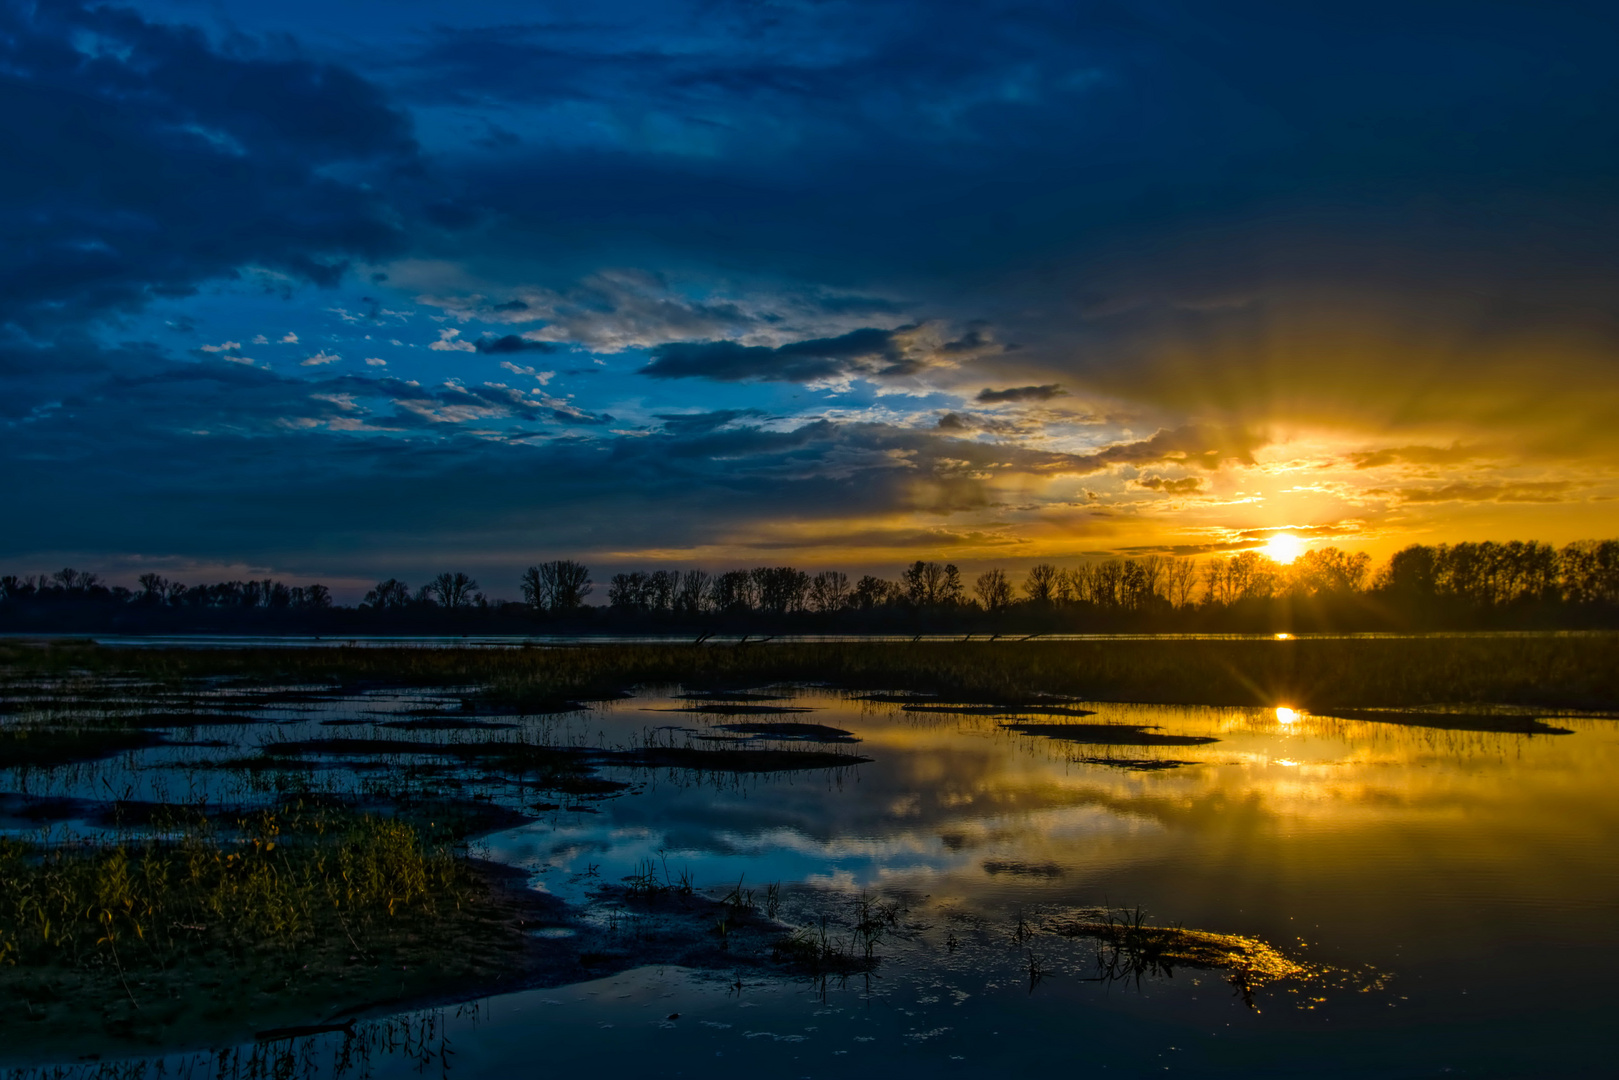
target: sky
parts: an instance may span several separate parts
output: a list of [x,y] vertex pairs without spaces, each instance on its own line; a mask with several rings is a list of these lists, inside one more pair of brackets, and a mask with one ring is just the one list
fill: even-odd
[[1619,536],[1619,9],[1610,3],[1293,3],[513,2],[155,0],[126,4],[0,2],[0,569],[23,573],[74,565],[122,582],[148,570],[189,581],[253,575],[328,582],[341,597],[379,579],[464,569],[504,595],[534,561],[576,557],[596,571],[787,564],[889,574],[917,557],[978,569],[1148,554],[1215,556],[1261,545],[1278,532],[1383,557],[1407,543]]

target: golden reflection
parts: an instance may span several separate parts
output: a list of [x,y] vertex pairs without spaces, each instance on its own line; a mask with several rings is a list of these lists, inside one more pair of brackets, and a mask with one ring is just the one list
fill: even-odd
[[1292,640],[1294,636],[1290,633],[1284,632],[1279,632],[1274,635],[1275,640],[1282,641]]
[[1286,565],[1295,561],[1304,552],[1304,543],[1300,538],[1288,533],[1278,533],[1270,538],[1265,548],[1266,555],[1275,562]]
[[1285,725],[1290,725],[1296,722],[1300,719],[1300,715],[1298,711],[1289,707],[1276,707],[1275,714],[1278,723]]

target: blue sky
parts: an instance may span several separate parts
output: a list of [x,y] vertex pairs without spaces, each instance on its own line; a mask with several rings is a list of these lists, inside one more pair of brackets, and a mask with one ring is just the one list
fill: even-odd
[[1615,533],[1619,135],[1613,6],[1508,4],[376,3],[5,3],[0,11],[0,115],[10,159],[0,174],[0,441],[8,515],[0,561],[17,573],[73,563],[110,575],[319,577],[351,591],[374,579],[468,568],[498,594],[533,560],[575,555],[600,568],[797,563],[889,572],[917,556],[981,567],[1148,551],[1206,555],[1261,543],[1276,530],[1381,553],[1412,540],[1532,537],[1558,541]]

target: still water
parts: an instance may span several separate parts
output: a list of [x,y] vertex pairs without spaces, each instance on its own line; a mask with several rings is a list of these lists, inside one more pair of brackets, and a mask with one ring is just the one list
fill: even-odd
[[[546,1076],[985,1076],[1040,1069],[1134,1075],[1611,1076],[1619,1067],[1619,990],[1619,720],[1536,713],[1568,734],[1502,735],[1320,717],[1289,710],[1085,704],[1097,722],[1215,741],[1165,746],[1100,745],[1008,729],[1006,716],[917,711],[813,689],[775,688],[781,704],[814,710],[776,718],[846,729],[870,762],[832,772],[699,778],[675,772],[608,772],[637,786],[621,797],[563,807],[481,841],[483,853],[529,870],[534,887],[585,904],[596,881],[621,879],[649,858],[718,895],[737,883],[782,883],[784,919],[807,921],[865,894],[904,906],[873,974],[821,981],[748,972],[644,968],[568,987],[511,994],[362,1025],[353,1032],[117,1063],[114,1073],[161,1068],[183,1074]],[[1245,997],[1222,970],[1176,967],[1118,979],[1100,978],[1098,943],[1050,932],[1078,911],[1140,909],[1151,922],[1266,942],[1301,968]],[[602,746],[723,736],[738,717],[676,711],[693,705],[660,692],[565,716],[523,721],[555,741]],[[154,748],[115,765],[133,796],[188,797],[220,775],[193,768],[201,751]],[[385,715],[386,696],[358,696],[275,716],[276,738],[300,738],[335,718]],[[87,794],[102,778],[84,769],[33,785],[37,794]],[[102,1063],[66,1063],[69,1074],[107,1074]],[[238,738],[250,745],[271,736],[243,727]]]

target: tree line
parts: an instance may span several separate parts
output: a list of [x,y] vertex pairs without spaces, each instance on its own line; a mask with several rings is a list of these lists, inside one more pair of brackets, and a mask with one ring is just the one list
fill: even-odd
[[289,585],[270,579],[188,585],[145,573],[135,589],[106,585],[96,574],[67,569],[48,575],[0,577],[0,624],[13,628],[116,611],[120,625],[317,625],[335,628],[422,631],[481,622],[492,632],[523,632],[536,624],[609,630],[704,626],[845,631],[923,629],[1251,629],[1285,618],[1310,629],[1502,625],[1504,620],[1549,625],[1609,625],[1619,612],[1619,540],[1580,541],[1558,549],[1541,542],[1476,542],[1406,546],[1375,572],[1369,555],[1330,547],[1308,550],[1287,566],[1254,551],[1200,558],[1153,555],[1070,564],[1037,563],[1016,580],[1007,569],[989,568],[968,580],[955,564],[917,559],[892,578],[774,565],[714,572],[701,569],[618,572],[598,583],[582,562],[560,558],[528,567],[519,579],[521,602],[489,598],[466,572],[446,571],[415,587],[398,578],[380,581],[353,607],[337,606],[324,585]]

